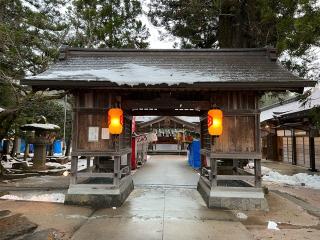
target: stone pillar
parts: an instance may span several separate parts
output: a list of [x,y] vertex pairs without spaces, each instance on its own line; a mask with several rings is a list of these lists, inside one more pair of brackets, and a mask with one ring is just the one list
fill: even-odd
[[260,188],[261,188],[262,184],[261,177],[261,159],[256,159],[254,160],[254,164],[255,180],[255,187]]
[[78,163],[78,156],[72,156],[71,163],[71,171],[70,180],[70,184],[75,184],[77,183],[77,179]]
[[35,169],[45,169],[46,167],[45,162],[46,164],[46,144],[41,144],[37,143],[39,144],[34,144],[34,150],[33,167]]

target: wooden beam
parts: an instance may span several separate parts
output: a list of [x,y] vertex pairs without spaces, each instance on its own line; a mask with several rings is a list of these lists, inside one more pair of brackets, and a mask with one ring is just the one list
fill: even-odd
[[200,152],[200,154],[207,156],[209,155],[211,158],[220,159],[229,159],[233,161],[233,159],[261,159],[261,153],[254,152],[250,153],[246,152],[225,153],[220,153],[210,152],[210,150],[205,149],[201,149]]
[[189,101],[173,99],[161,99],[159,100],[124,100],[122,103],[122,108],[126,110],[127,109],[189,109],[206,110],[210,109],[210,102],[208,101]]
[[126,114],[134,116],[198,116],[203,114],[202,112],[193,110],[166,110],[159,109],[155,110],[129,110],[125,111]]
[[123,148],[125,149],[120,149],[120,151],[93,151],[81,150],[81,151],[76,149],[73,151],[72,152],[72,156],[84,156],[88,157],[107,156],[119,156],[124,155],[130,153],[131,153],[131,148]]
[[217,178],[217,180],[234,180],[247,181],[251,181],[255,180],[255,176],[249,175],[218,175]]
[[79,172],[77,175],[77,177],[86,178],[92,177],[101,178],[113,178],[114,176],[114,174],[112,173],[97,173],[83,172]]
[[134,91],[143,93],[147,90],[152,91],[168,91],[169,88],[172,91],[180,91],[178,90],[194,92],[197,91],[230,91],[231,88],[238,91],[246,91],[250,90],[255,91],[282,91],[289,90],[303,93],[302,92],[304,87],[314,87],[317,82],[308,80],[302,81],[293,80],[280,82],[276,81],[264,80],[248,82],[219,82],[202,82],[190,84],[177,84],[169,86],[166,84],[161,84],[149,86],[142,84],[133,87],[128,85],[119,86],[116,83],[108,81],[78,81],[67,79],[63,79],[60,81],[44,79],[22,79],[20,84],[31,85],[35,89],[39,90],[48,88],[57,90],[62,89],[68,90],[73,89],[79,90],[91,88],[91,89],[106,90],[106,92],[111,92],[120,91],[125,92]]
[[[155,108],[148,108],[126,109],[125,112],[126,114],[134,116],[144,116],[148,115],[153,116],[202,116],[207,113],[207,112],[210,108],[205,109],[200,111],[198,110],[192,109],[194,110],[180,108],[174,109],[163,109],[157,108],[153,107]],[[257,110],[235,110],[233,111],[224,111],[224,116],[254,116],[259,115],[260,112]]]

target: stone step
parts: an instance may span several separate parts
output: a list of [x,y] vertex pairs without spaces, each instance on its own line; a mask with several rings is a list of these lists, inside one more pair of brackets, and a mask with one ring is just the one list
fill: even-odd
[[1,210],[0,213],[0,219],[8,216],[11,215],[11,211],[9,210]]
[[7,216],[3,216],[5,217],[0,218],[0,232],[1,240],[7,240],[15,238],[26,234],[31,233],[38,227],[38,225],[30,221],[26,217],[21,215],[22,214],[17,214],[11,215],[11,214],[10,210],[9,212],[5,212],[2,214],[10,214]]

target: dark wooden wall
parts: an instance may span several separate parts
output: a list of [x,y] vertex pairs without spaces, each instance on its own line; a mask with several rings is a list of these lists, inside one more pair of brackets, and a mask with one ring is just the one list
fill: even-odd
[[[237,155],[242,154],[260,154],[260,128],[258,104],[258,96],[256,92],[234,91],[221,91],[217,92],[205,92],[199,100],[195,99],[191,102],[194,106],[198,100],[202,108],[198,114],[203,116],[201,123],[201,136],[202,148],[216,153]],[[107,128],[107,110],[111,107],[121,106],[122,100],[125,100],[126,95],[120,96],[128,92],[125,91],[117,94],[111,91],[95,90],[82,90],[73,93],[75,97],[74,110],[73,151],[98,151],[102,152],[114,150],[114,145],[113,136],[108,140],[101,139],[101,128]],[[219,138],[214,141],[208,134],[206,124],[207,124],[206,113],[209,109],[203,109],[204,101],[210,103],[212,107],[217,106],[224,112],[223,129],[223,133]],[[130,116],[126,116],[125,121],[124,133],[120,135],[120,148],[130,148],[131,137],[131,121]],[[88,142],[88,130],[89,126],[94,126],[99,127],[99,142]],[[179,100],[170,99],[174,106],[179,104]],[[137,93],[136,96],[143,95],[143,93]],[[143,101],[150,103],[150,99]],[[159,102],[163,105],[163,101]],[[191,96],[187,93],[186,96]],[[186,99],[190,101],[193,99]]]
[[206,119],[206,115],[202,120],[201,130],[202,136],[202,148],[220,154],[228,154],[239,157],[237,155],[245,154],[246,157],[252,154],[256,155],[260,154],[260,122],[259,118],[260,114],[258,108],[258,95],[254,92],[221,92],[219,93],[213,93],[211,97],[211,104],[221,109],[224,113],[223,126],[223,131],[222,135],[215,139],[214,139],[207,134]]
[[[87,91],[78,91],[73,93],[75,99],[73,109],[73,152],[102,152],[115,151],[114,136],[110,135],[110,139],[102,139],[102,128],[107,128],[107,112],[109,108],[118,106],[121,107],[121,97],[107,92],[96,90],[89,90]],[[130,148],[131,142],[131,118],[128,116],[124,116],[124,128],[123,132],[120,136],[120,148]],[[88,142],[88,131],[90,126],[99,128],[99,134],[98,141],[94,142]]]

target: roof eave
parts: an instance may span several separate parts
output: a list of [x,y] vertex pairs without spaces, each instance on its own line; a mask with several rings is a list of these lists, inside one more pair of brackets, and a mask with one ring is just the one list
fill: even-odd
[[131,86],[126,84],[124,85],[119,85],[116,83],[108,81],[79,81],[67,79],[58,80],[52,79],[53,80],[41,79],[26,79],[21,80],[21,84],[28,85],[38,89],[76,89],[86,87],[110,88],[115,89],[113,88],[140,89],[146,89],[144,88],[152,89],[175,88],[188,89],[196,87],[200,90],[230,90],[230,88],[237,90],[242,90],[240,89],[249,90],[278,91],[290,90],[293,91],[302,92],[304,87],[313,87],[316,85],[316,81],[306,80],[299,80],[287,81],[283,82],[277,81],[269,82],[271,81],[247,82],[196,82],[192,84],[183,83],[171,85],[165,83],[161,84],[150,85],[142,84]]

